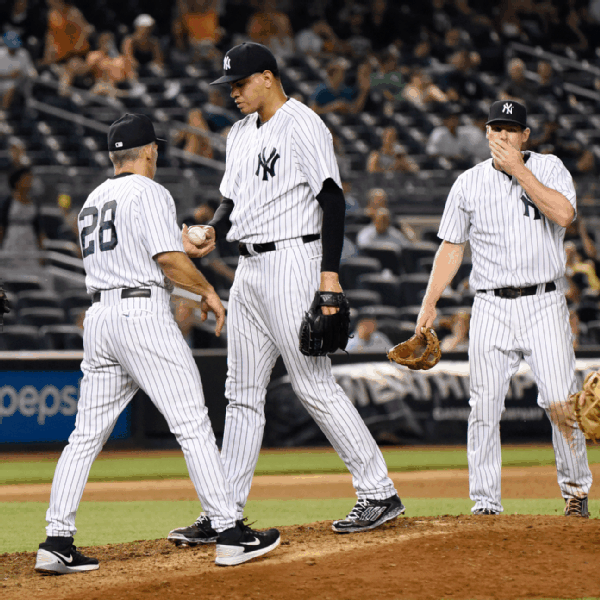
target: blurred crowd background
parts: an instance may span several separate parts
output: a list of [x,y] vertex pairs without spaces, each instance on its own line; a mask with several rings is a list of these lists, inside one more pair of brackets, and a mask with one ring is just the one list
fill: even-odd
[[[223,54],[234,45],[249,40],[269,45],[279,61],[285,91],[320,114],[332,133],[347,201],[347,225],[340,278],[352,305],[354,335],[349,352],[381,352],[411,335],[438,242],[436,234],[446,195],[458,173],[489,157],[484,123],[491,101],[514,98],[527,104],[532,132],[529,150],[559,155],[574,177],[578,193],[578,217],[566,232],[568,299],[575,347],[600,345],[599,267],[600,190],[597,183],[600,160],[600,0],[504,0],[493,3],[481,0],[178,0],[171,2],[143,0],[5,0],[0,5],[0,168],[0,277],[14,309],[4,319],[0,350],[80,349],[83,314],[91,301],[86,293],[77,232],[77,214],[88,193],[113,172],[106,151],[107,126],[125,112],[147,113],[170,144],[160,156],[157,178],[175,197],[181,224],[206,223],[220,202],[218,186],[224,170],[225,142],[230,127],[240,116],[226,88],[211,88],[208,84],[221,73]],[[439,304],[438,328],[444,352],[466,350],[473,293],[468,284],[470,266],[468,251],[463,265]],[[175,298],[173,311],[192,348],[224,348],[227,337],[215,338],[210,323],[202,324],[195,303]],[[239,256],[236,245],[220,240],[217,251],[197,264],[226,301]]]

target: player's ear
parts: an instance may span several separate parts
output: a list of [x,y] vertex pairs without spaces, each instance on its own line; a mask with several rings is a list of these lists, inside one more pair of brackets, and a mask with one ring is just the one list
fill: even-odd
[[522,133],[523,137],[522,142],[525,143],[529,139],[531,131],[529,127],[528,127],[524,129]]

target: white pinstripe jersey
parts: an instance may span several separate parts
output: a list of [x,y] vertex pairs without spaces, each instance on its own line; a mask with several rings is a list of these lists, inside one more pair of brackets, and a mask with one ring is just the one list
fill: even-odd
[[226,170],[220,188],[221,194],[235,203],[230,218],[232,225],[227,236],[228,241],[242,241],[250,243],[262,243],[287,239],[322,232],[322,209],[315,199],[326,179],[331,178],[341,187],[338,165],[334,153],[331,133],[318,115],[311,109],[293,99],[289,99],[269,120],[258,127],[258,113],[253,113],[233,125],[227,140]]
[[184,252],[181,233],[176,221],[176,210],[172,196],[164,187],[150,179],[141,175],[127,174],[106,181],[90,194],[79,213],[78,224],[88,293],[106,289],[152,286],[168,287],[162,270],[152,257],[159,253],[171,251]]
[[[506,287],[523,287],[558,280],[557,288],[564,291],[565,255],[563,244],[565,229],[544,216],[531,201],[514,177],[510,177],[493,167],[491,158],[462,173],[458,178],[449,193],[437,236],[451,243],[461,243],[470,240],[473,265],[469,282],[473,290]],[[563,194],[576,210],[576,195],[571,175],[558,157],[530,152],[526,165],[542,184]]]

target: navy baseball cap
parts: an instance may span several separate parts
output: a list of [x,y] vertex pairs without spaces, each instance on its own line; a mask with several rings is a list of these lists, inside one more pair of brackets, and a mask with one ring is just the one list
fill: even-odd
[[488,119],[486,125],[496,122],[508,122],[517,124],[524,128],[527,128],[527,110],[525,106],[518,102],[510,100],[501,100],[493,103],[490,108]]
[[279,73],[277,62],[273,54],[266,46],[257,43],[247,42],[236,46],[228,51],[224,57],[223,66],[223,71],[224,75],[209,85],[219,85],[238,81],[247,77],[255,73],[261,73],[266,70],[271,71],[277,77]]
[[2,37],[5,45],[9,48],[13,49],[17,49],[21,47],[22,43],[20,38],[18,34],[14,31],[9,31],[4,33]]
[[139,114],[131,114],[127,113],[119,119],[111,124],[108,134],[108,149],[110,152],[124,150],[147,145],[153,142],[166,142],[166,140],[156,137],[155,131],[152,122],[147,116]]

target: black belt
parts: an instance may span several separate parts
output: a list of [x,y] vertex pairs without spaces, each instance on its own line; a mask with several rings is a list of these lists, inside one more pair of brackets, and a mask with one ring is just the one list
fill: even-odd
[[[277,248],[276,242],[269,242],[265,243],[258,243],[252,244],[253,250],[257,253],[262,253],[271,251],[275,251]],[[320,239],[320,234],[311,234],[302,236],[303,243],[309,243]],[[239,245],[239,251],[242,256],[252,256],[247,247],[247,244],[240,242]]]
[[[121,290],[121,299],[134,298],[147,298],[151,297],[151,290],[146,288],[125,288]],[[99,291],[93,294],[92,299],[93,303],[101,301],[101,292]]]
[[[514,299],[523,296],[535,295],[539,286],[537,285],[521,288],[510,287],[493,289],[494,290],[477,290],[481,292],[493,291],[495,296],[503,298]],[[556,286],[554,282],[546,282],[542,291],[542,293],[556,291]]]

